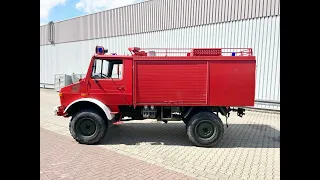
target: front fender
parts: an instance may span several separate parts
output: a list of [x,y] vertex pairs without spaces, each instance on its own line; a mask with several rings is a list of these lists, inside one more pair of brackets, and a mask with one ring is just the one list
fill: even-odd
[[90,102],[95,104],[101,108],[109,120],[112,120],[113,119],[115,115],[112,113],[111,112],[110,108],[100,101],[96,99],[90,98],[81,98],[83,99],[79,99],[74,101],[68,105],[64,111],[65,114],[74,104],[75,104],[79,102]]

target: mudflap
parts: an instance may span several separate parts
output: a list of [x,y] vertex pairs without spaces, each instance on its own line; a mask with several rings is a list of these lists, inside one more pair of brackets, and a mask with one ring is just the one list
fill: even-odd
[[123,121],[121,121],[122,119],[122,115],[123,114],[120,113],[116,114],[113,121],[112,122],[113,125],[118,125],[123,124]]

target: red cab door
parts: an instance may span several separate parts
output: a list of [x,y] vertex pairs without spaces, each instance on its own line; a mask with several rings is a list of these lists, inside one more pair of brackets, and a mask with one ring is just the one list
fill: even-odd
[[[132,82],[132,72],[132,68],[126,67],[127,66],[131,66],[131,60],[126,60],[115,58],[109,59],[95,59],[92,66],[92,72],[90,77],[88,81],[88,96],[97,99],[101,101],[107,105],[128,105],[132,104],[132,85],[127,82]],[[124,69],[128,69],[130,72],[124,71]]]

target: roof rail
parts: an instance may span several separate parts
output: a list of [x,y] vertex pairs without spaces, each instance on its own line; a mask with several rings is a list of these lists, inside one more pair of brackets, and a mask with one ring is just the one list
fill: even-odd
[[130,47],[128,49],[133,56],[251,56],[253,55],[252,48],[148,48]]

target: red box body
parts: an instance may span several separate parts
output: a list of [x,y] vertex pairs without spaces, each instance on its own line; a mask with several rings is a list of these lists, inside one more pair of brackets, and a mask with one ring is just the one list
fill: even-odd
[[142,105],[193,106],[253,106],[255,94],[255,75],[256,63],[255,56],[213,56],[209,57],[203,56],[171,57],[158,57],[138,56],[133,59],[134,64],[133,77],[133,101],[135,106]]

